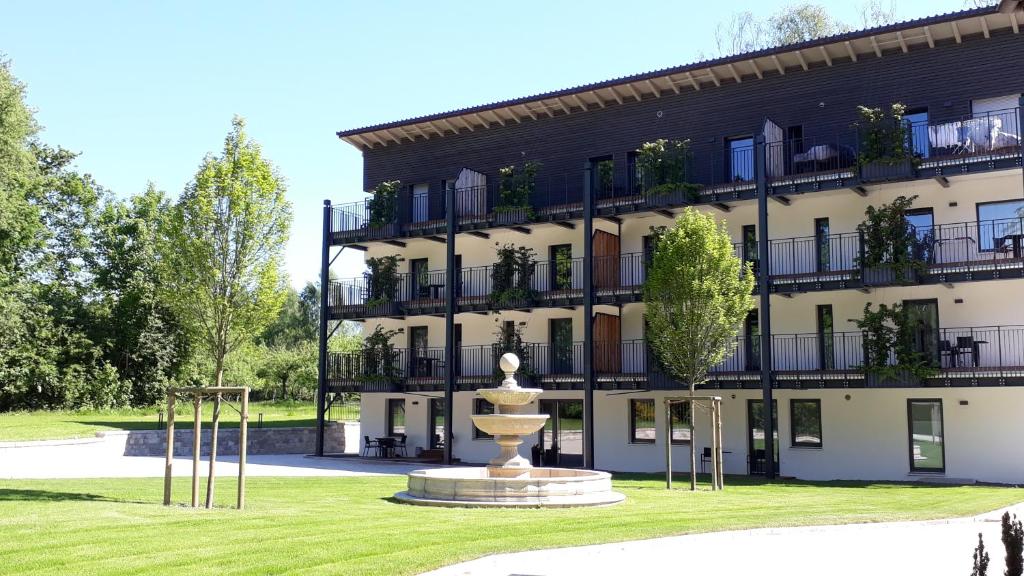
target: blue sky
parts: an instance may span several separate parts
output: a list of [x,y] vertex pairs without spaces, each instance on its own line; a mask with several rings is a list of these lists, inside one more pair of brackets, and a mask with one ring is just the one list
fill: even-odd
[[[690,62],[700,55],[714,53],[714,27],[743,5],[763,16],[790,2],[767,0],[755,3],[652,0],[631,3],[531,1],[511,2],[256,2],[6,1],[0,26],[0,52],[12,61],[14,74],[28,85],[28,99],[44,129],[44,140],[82,153],[77,165],[120,196],[140,192],[150,180],[175,198],[194,174],[204,153],[219,150],[233,113],[245,116],[250,132],[287,179],[296,218],[287,252],[287,271],[296,287],[318,276],[322,199],[339,203],[361,199],[361,153],[336,138],[334,131],[545,91]],[[897,0],[900,20],[962,9],[964,0]],[[821,1],[835,16],[859,27],[859,1]],[[358,255],[347,250],[338,275],[351,277],[361,269]]]

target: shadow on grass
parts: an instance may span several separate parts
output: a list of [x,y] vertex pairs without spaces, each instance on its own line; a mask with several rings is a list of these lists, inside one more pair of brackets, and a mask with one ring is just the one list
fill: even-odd
[[[123,421],[73,420],[73,423],[88,426],[100,426],[118,430],[132,431],[163,430],[156,421]],[[293,420],[265,420],[261,428],[310,428],[316,425],[315,419],[297,419]],[[240,423],[236,420],[224,419],[219,422],[220,428],[237,429]],[[175,425],[176,430],[191,430],[193,426],[192,420],[184,421],[176,420]],[[260,428],[256,421],[250,417],[248,429],[252,430]],[[211,421],[205,420],[201,423],[204,430],[210,430]]]
[[[814,481],[789,478],[780,478],[769,480],[759,476],[725,475],[725,488],[734,487],[751,487],[764,486],[787,487],[856,488],[887,487],[914,488],[957,488],[973,484],[943,483],[930,483],[923,481],[850,481],[846,480]],[[660,482],[659,486],[630,486],[631,489],[642,490],[664,490],[665,475],[644,473],[613,473],[613,482]],[[677,472],[672,475],[673,489],[689,488],[690,474]],[[710,474],[697,474],[698,489],[710,488]]]
[[0,489],[0,502],[19,501],[46,502],[81,501],[94,502],[146,503],[144,502],[127,500],[114,498],[88,493],[62,492],[44,490],[24,489]]

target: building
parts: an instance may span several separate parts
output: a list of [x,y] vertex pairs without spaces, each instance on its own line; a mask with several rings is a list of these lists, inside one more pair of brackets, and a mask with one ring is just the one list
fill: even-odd
[[[324,315],[363,323],[365,335],[380,330],[373,349],[357,354],[327,354],[325,327],[321,337],[321,407],[340,392],[361,392],[362,434],[371,438],[405,433],[410,451],[437,450],[465,462],[485,462],[495,450],[468,417],[490,409],[472,390],[493,384],[496,353],[515,348],[526,357],[526,383],[548,390],[535,409],[552,414],[549,427],[532,442],[534,457],[548,463],[623,471],[663,470],[665,417],[660,400],[684,392],[680,385],[658,372],[645,347],[641,288],[650,227],[671,224],[673,216],[689,204],[726,221],[741,257],[756,263],[759,305],[742,327],[733,355],[715,369],[708,391],[722,395],[726,473],[780,475],[809,479],[964,479],[1024,483],[1024,196],[1020,141],[1024,13],[1015,0],[1000,4],[506,101],[337,133],[363,153],[366,202],[324,208]],[[869,264],[878,241],[857,232],[868,207],[889,204],[899,197],[918,196],[905,218],[900,271]],[[856,324],[867,303],[902,304],[901,349],[878,352]],[[643,168],[635,150],[656,139],[687,140],[684,172],[671,178]],[[900,121],[881,126],[906,142],[881,154],[872,145],[870,128],[854,128],[860,105],[885,109],[895,102],[907,105]],[[364,250],[372,271],[360,278],[327,282],[330,258],[336,248]],[[688,470],[687,407],[673,412],[673,462]],[[710,445],[698,406],[696,450]],[[921,370],[906,370],[907,358],[918,359]]]

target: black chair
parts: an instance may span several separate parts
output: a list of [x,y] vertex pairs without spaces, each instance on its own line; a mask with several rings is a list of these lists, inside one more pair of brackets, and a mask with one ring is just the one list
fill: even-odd
[[968,355],[972,356],[970,362],[974,362],[975,348],[974,338],[971,336],[958,336],[956,340],[956,353],[958,357],[958,364],[961,364],[965,366],[970,366],[971,364],[967,362],[959,363],[959,357]]
[[406,443],[406,434],[400,434],[397,438],[393,446],[394,452],[396,456],[400,454],[400,455],[407,458]]
[[956,353],[953,348],[952,344],[947,340],[940,340],[939,345],[940,362],[944,356],[946,359],[946,367],[955,367],[957,363]]
[[368,456],[370,451],[372,450],[375,457],[380,457],[380,446],[379,442],[375,440],[371,440],[368,435],[364,435],[364,444],[361,456],[365,457]]
[[765,453],[764,449],[754,449],[751,454],[748,455],[747,464],[748,462],[748,475],[763,475],[765,472]]
[[711,462],[712,458],[712,451],[711,447],[704,447],[701,456],[700,464],[701,466],[701,473],[705,473],[705,465]]

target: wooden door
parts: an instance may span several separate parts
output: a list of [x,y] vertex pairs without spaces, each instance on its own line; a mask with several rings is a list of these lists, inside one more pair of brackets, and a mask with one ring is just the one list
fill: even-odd
[[620,284],[620,238],[613,234],[600,230],[595,230],[593,236],[594,274],[594,284],[596,288],[603,289],[618,288]]
[[594,349],[593,354],[595,374],[621,374],[622,355],[621,348],[621,320],[619,316],[597,313],[593,318]]

